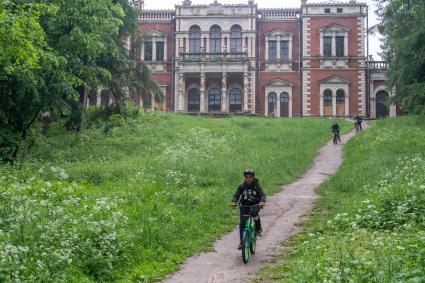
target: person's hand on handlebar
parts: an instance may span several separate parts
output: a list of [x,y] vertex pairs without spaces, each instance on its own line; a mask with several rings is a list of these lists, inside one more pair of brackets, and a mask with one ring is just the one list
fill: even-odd
[[263,208],[265,206],[265,202],[259,202],[260,207]]
[[231,205],[234,209],[237,205],[236,202],[231,202]]

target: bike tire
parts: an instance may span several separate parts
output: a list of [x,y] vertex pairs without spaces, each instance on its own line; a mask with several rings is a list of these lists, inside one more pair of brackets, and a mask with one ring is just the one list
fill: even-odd
[[249,262],[250,254],[249,239],[247,231],[245,231],[243,232],[242,241],[242,259],[244,263],[245,264],[247,264]]
[[251,241],[250,250],[251,254],[255,254],[256,248],[256,238],[255,231],[252,236]]

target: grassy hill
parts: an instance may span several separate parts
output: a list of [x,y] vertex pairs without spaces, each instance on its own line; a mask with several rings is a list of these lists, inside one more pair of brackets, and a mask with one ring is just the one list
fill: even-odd
[[[236,211],[229,208],[231,195],[242,178],[241,173],[245,167],[254,168],[268,195],[277,191],[280,184],[291,182],[306,169],[321,145],[331,138],[330,121],[322,119],[276,119],[240,117],[221,119],[211,119],[169,114],[145,114],[105,133],[100,129],[90,129],[81,134],[66,133],[60,125],[53,126],[46,137],[39,137],[36,143],[20,162],[12,166],[0,166],[0,281],[72,282],[112,281],[152,282],[177,269],[190,254],[210,248],[212,240],[232,229],[238,220]],[[347,131],[352,124],[343,122]]]
[[319,190],[322,197],[317,204],[316,209],[311,220],[306,224],[304,233],[297,236],[287,246],[284,263],[272,268],[265,269],[259,277],[258,282],[272,281],[277,282],[425,282],[425,120],[417,117],[403,117],[403,118],[380,120],[372,123],[373,128],[351,140],[345,149],[345,160],[340,171],[321,186]]

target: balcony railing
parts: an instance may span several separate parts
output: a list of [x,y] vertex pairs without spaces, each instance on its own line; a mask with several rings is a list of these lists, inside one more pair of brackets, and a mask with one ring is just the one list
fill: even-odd
[[247,52],[233,52],[229,53],[180,53],[181,58],[183,62],[241,62],[248,61],[249,59]]
[[385,70],[383,69],[388,69],[388,63],[385,61],[368,61],[369,70],[370,69],[380,69]]

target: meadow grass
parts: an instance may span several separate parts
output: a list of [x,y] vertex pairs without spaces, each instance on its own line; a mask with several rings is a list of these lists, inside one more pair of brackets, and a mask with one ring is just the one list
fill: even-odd
[[425,282],[425,122],[423,117],[401,117],[403,118],[379,120],[372,123],[373,128],[360,134],[348,143],[345,149],[345,160],[340,170],[318,189],[321,197],[310,220],[304,226],[304,231],[286,243],[283,262],[273,267],[264,269],[258,277],[257,282],[271,281],[276,282]]
[[[120,282],[150,282],[155,281],[176,270],[185,259],[194,253],[210,249],[212,241],[233,228],[238,221],[237,212],[229,207],[231,196],[242,179],[241,172],[246,167],[254,168],[267,194],[279,191],[279,185],[291,182],[304,172],[320,147],[331,138],[330,121],[323,119],[278,119],[237,117],[222,119],[214,119],[159,113],[140,115],[139,119],[129,120],[121,126],[110,129],[106,135],[102,129],[89,129],[80,134],[66,133],[58,123],[52,126],[47,137],[38,138],[34,147],[27,151],[21,161],[12,166],[0,165],[0,281],[69,282],[115,281]],[[341,121],[344,131],[351,129],[351,124]]]

